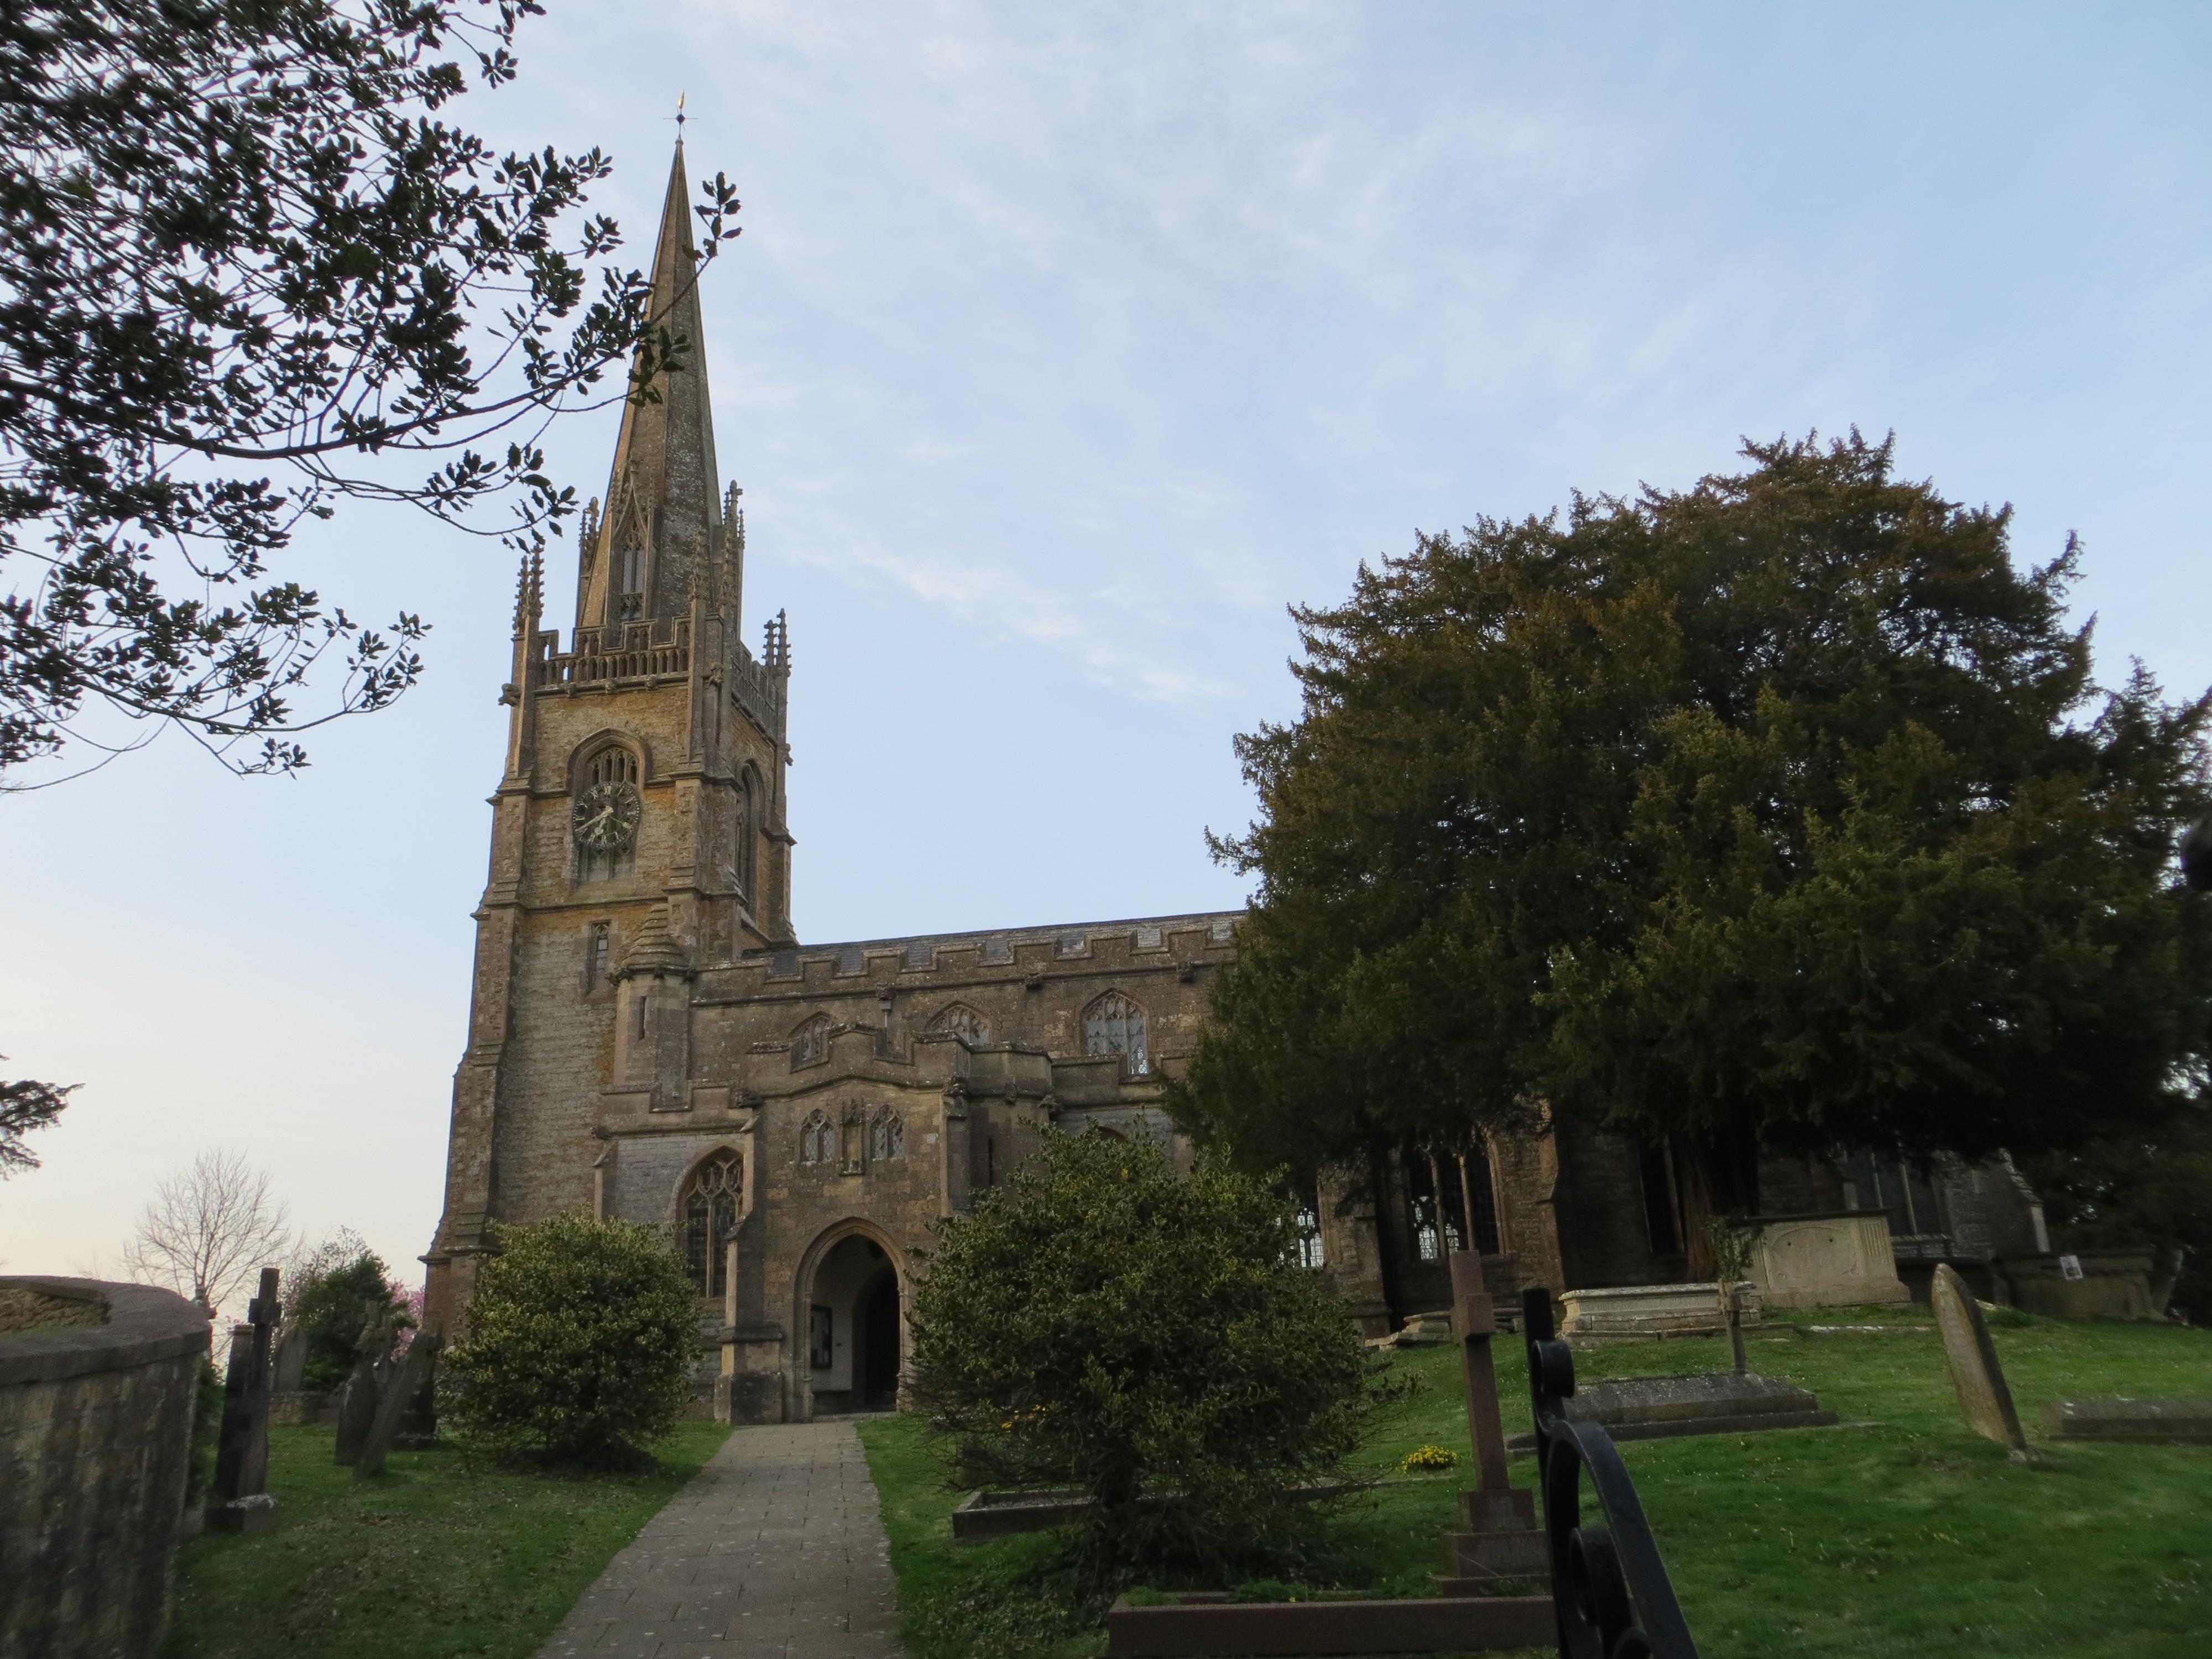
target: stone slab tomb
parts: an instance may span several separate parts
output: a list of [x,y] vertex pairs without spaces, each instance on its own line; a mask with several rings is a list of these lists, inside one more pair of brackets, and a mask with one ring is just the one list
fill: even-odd
[[1931,1304],[1943,1344],[1958,1402],[1968,1425],[1983,1436],[2007,1446],[2018,1462],[2028,1456],[2021,1423],[1978,1304],[1961,1276],[1947,1263],[1936,1266],[1931,1283]]
[[[1616,1441],[1826,1426],[1838,1423],[1836,1413],[1820,1407],[1815,1394],[1777,1380],[1753,1375],[1715,1373],[1604,1381],[1580,1384],[1563,1408],[1567,1420],[1602,1425]],[[1534,1453],[1534,1436],[1521,1434],[1510,1443],[1515,1453]]]
[[2053,1437],[2070,1441],[2164,1444],[2212,1444],[2212,1399],[2155,1400],[2117,1397],[2047,1402],[2043,1410],[2043,1424]]
[[1772,1307],[1878,1305],[1908,1303],[1911,1292],[1897,1276],[1887,1215],[1880,1212],[1838,1212],[1760,1218],[1749,1269],[1765,1305]]
[[[1559,1299],[1563,1314],[1560,1334],[1572,1342],[1714,1335],[1725,1329],[1717,1283],[1706,1282],[1642,1285],[1566,1291]],[[1759,1324],[1763,1302],[1761,1290],[1751,1280],[1739,1283],[1741,1325],[1747,1329]]]

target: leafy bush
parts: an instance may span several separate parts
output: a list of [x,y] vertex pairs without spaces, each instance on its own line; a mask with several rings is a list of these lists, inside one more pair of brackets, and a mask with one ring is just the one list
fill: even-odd
[[957,1474],[969,1483],[1076,1486],[1095,1501],[1072,1541],[1074,1564],[1085,1583],[1123,1583],[1146,1571],[1199,1575],[1217,1583],[1298,1560],[1312,1507],[1297,1490],[1330,1475],[1356,1443],[1366,1410],[1366,1358],[1344,1311],[1297,1261],[1291,1207],[1267,1183],[1210,1161],[1183,1179],[1151,1144],[1048,1135],[1038,1162],[981,1196],[972,1213],[945,1218],[915,1304],[915,1395],[935,1430],[951,1438]]
[[441,1364],[440,1414],[463,1438],[501,1452],[534,1454],[554,1462],[593,1465],[634,1464],[672,1429],[689,1395],[689,1377],[700,1346],[697,1304],[682,1265],[661,1230],[637,1224],[562,1215],[531,1225],[497,1228],[501,1253],[483,1262],[468,1311],[465,1338]]
[[412,1325],[389,1282],[387,1267],[375,1253],[364,1248],[349,1261],[313,1270],[299,1290],[294,1316],[301,1325],[307,1349],[301,1376],[303,1389],[324,1392],[343,1385],[360,1357],[360,1339],[370,1316],[369,1304],[401,1312],[402,1322]]

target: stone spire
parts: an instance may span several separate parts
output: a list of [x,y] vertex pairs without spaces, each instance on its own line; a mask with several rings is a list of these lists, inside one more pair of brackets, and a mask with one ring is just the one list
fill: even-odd
[[684,148],[678,136],[653,261],[650,316],[680,343],[681,367],[655,377],[653,402],[625,402],[607,491],[591,538],[580,552],[578,626],[610,626],[634,621],[663,623],[687,614],[693,586],[707,579],[707,563],[719,547],[721,514]]

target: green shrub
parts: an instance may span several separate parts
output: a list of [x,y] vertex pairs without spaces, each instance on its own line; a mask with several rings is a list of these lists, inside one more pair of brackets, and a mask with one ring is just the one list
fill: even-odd
[[698,1305],[684,1269],[661,1230],[637,1224],[562,1215],[532,1225],[497,1228],[501,1253],[483,1262],[468,1310],[465,1336],[440,1365],[440,1417],[464,1439],[507,1454],[532,1454],[555,1462],[593,1465],[634,1463],[672,1429],[689,1395],[689,1377],[699,1349]]
[[1048,1135],[1040,1160],[981,1196],[972,1213],[945,1218],[915,1302],[915,1396],[934,1429],[951,1438],[957,1475],[972,1483],[1079,1486],[1095,1502],[1071,1542],[1082,1581],[1097,1587],[1156,1571],[1219,1582],[1298,1562],[1313,1507],[1296,1489],[1330,1475],[1356,1443],[1366,1408],[1366,1360],[1350,1321],[1311,1273],[1296,1266],[1291,1208],[1269,1184],[1208,1161],[1185,1179],[1149,1143]]
[[[397,1310],[400,1304],[390,1285],[386,1266],[374,1252],[363,1249],[355,1259],[318,1271],[313,1268],[298,1292],[294,1316],[303,1330],[307,1350],[301,1372],[301,1388],[321,1393],[344,1384],[359,1358],[360,1337],[369,1317],[368,1304]],[[403,1313],[400,1323],[411,1323]]]

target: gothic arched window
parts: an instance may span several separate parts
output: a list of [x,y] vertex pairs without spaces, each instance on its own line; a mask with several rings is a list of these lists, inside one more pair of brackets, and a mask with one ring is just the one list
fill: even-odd
[[681,1209],[685,1263],[695,1290],[702,1296],[722,1296],[726,1287],[726,1246],[737,1231],[743,1166],[738,1153],[724,1152],[714,1154],[694,1171],[687,1184]]
[[1128,1073],[1144,1076],[1149,1071],[1146,1013],[1140,1006],[1117,991],[1109,991],[1091,1004],[1084,1016],[1085,1052],[1091,1056],[1114,1054],[1122,1055]]
[[749,765],[740,775],[738,795],[734,873],[741,892],[758,914],[762,907],[757,888],[757,848],[760,827],[760,791],[757,773]]
[[801,1127],[799,1159],[803,1164],[818,1164],[832,1161],[836,1152],[836,1132],[829,1119],[817,1109],[810,1114]]
[[1326,1267],[1326,1254],[1322,1238],[1317,1195],[1310,1191],[1300,1198],[1295,1215],[1297,1237],[1296,1254],[1298,1265],[1308,1269],[1319,1269]]
[[927,1029],[933,1032],[940,1032],[957,1036],[972,1047],[981,1046],[990,1041],[988,1024],[975,1010],[967,1005],[956,1002],[943,1009],[930,1020]]
[[817,1014],[804,1021],[793,1032],[790,1043],[791,1063],[793,1069],[821,1062],[828,1058],[830,1022],[826,1015]]
[[878,1163],[903,1157],[903,1133],[902,1121],[899,1115],[887,1109],[877,1115],[871,1127],[869,1154],[872,1162]]

